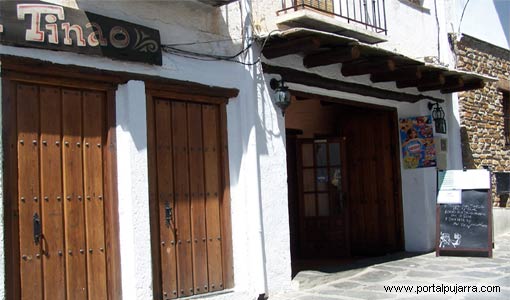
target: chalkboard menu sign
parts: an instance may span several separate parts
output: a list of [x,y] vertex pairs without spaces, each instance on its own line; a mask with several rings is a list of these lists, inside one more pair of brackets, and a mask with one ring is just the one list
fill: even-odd
[[[436,255],[447,254],[457,254],[469,252],[479,254],[483,254],[492,258],[492,207],[490,197],[490,189],[480,189],[480,183],[476,183],[475,189],[468,189],[464,180],[462,188],[459,192],[460,203],[450,202],[440,202],[437,206],[437,224]],[[476,175],[480,180],[484,177],[483,173],[478,172]],[[453,186],[446,187],[448,192],[454,191]],[[490,183],[490,172],[487,171],[487,179]],[[469,176],[469,174],[465,174],[458,173],[463,176]],[[441,193],[441,185],[439,185],[439,193]]]
[[499,195],[506,194],[510,194],[510,173],[508,172],[495,172],[496,180],[496,193]]

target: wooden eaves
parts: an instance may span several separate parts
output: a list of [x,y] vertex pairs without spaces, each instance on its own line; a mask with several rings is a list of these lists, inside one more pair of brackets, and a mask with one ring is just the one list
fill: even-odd
[[[419,92],[434,91],[439,91],[444,94],[482,88],[485,82],[492,81],[496,79],[474,73],[454,70],[441,66],[427,63],[405,56],[401,54],[363,43],[355,39],[335,34],[311,29],[299,28],[294,28],[272,34],[267,40],[262,53],[266,59],[264,72],[269,73],[274,72],[277,67],[281,71],[293,74],[292,79],[281,74],[286,81],[291,82],[300,76],[288,68],[272,66],[271,59],[293,54],[298,54],[302,56],[303,64],[307,69],[334,64],[341,64],[340,71],[344,77],[363,75],[369,75],[372,83],[385,82],[395,82],[398,88],[415,87]],[[410,102],[416,102],[417,98],[428,99],[433,97],[405,93],[403,97],[399,96],[387,99]],[[341,90],[343,85],[353,85],[348,83],[337,80],[335,81],[340,85],[336,90]],[[302,77],[315,77],[314,74],[303,71],[297,71],[302,73]],[[368,85],[361,85],[368,89],[382,90]],[[411,99],[403,100],[407,95],[411,95]],[[387,91],[394,96],[399,93]],[[301,78],[299,83],[306,84]],[[265,72],[271,68],[272,72]],[[334,85],[331,81],[329,86]]]

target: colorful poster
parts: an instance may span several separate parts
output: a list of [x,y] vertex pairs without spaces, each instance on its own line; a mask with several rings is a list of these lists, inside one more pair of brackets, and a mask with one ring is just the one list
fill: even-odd
[[399,125],[403,156],[404,168],[411,169],[429,167],[436,167],[436,152],[433,137],[433,125],[431,116],[419,116],[421,117],[402,118]]

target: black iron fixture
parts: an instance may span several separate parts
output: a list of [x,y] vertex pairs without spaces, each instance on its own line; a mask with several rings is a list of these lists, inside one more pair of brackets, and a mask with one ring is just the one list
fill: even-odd
[[446,134],[446,125],[445,114],[444,110],[440,107],[438,102],[435,103],[429,102],[428,105],[429,110],[432,110],[432,117],[434,121],[435,125],[435,129],[436,133]]
[[270,86],[275,92],[275,105],[279,107],[282,112],[282,116],[284,116],[285,112],[285,111],[290,104],[290,94],[289,89],[284,83],[283,78],[282,80],[278,80],[274,78],[270,80]]

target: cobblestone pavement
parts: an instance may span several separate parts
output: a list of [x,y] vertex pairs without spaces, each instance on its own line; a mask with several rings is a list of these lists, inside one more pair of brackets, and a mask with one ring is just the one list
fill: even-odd
[[[332,273],[324,273],[316,271],[303,271],[297,274],[293,280],[294,291],[283,294],[270,296],[269,300],[321,300],[344,299],[477,299],[510,299],[510,233],[495,238],[495,249],[493,249],[493,258],[444,256],[436,257],[434,252],[414,256],[410,254],[397,254],[375,259],[361,261],[345,267],[343,271]],[[500,288],[500,292],[472,292],[473,287],[479,289],[487,287],[492,288]],[[412,288],[412,291],[384,291],[391,286]],[[454,291],[444,293],[437,289],[442,288]],[[470,291],[466,291],[469,285]],[[420,293],[416,292],[421,289]]]

